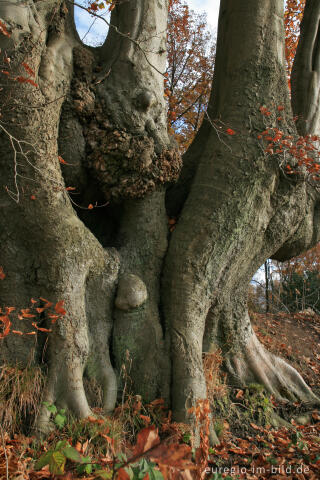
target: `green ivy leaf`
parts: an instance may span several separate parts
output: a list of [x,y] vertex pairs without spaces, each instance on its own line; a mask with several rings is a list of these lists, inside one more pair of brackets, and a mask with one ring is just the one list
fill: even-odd
[[48,402],[44,401],[43,404],[47,409],[47,410],[53,414],[56,414],[57,412],[57,407],[55,405],[51,404]]
[[54,421],[55,425],[56,424],[58,428],[63,428],[63,425],[64,427],[66,421],[66,417],[62,415],[60,415],[59,413],[55,416]]

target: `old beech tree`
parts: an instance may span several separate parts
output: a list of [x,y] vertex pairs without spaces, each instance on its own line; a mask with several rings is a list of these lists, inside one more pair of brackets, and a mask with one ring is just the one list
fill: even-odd
[[[186,420],[188,407],[206,396],[201,354],[221,347],[230,378],[239,385],[260,382],[279,399],[317,400],[299,374],[287,363],[265,350],[254,335],[247,311],[247,290],[251,277],[266,258],[286,260],[313,246],[320,239],[320,200],[314,174],[293,154],[294,148],[272,149],[269,142],[279,143],[279,137],[265,141],[261,132],[268,130],[292,139],[291,146],[302,136],[319,132],[320,1],[307,0],[300,39],[292,75],[292,108],[287,82],[284,55],[283,0],[221,1],[213,88],[207,114],[195,139],[181,161],[177,148],[167,133],[163,73],[166,69],[166,46],[167,0],[123,0],[112,9],[111,26],[105,43],[96,49],[83,46],[74,27],[73,5],[60,0],[7,0],[0,3],[2,74],[1,78],[0,227],[1,249],[0,263],[6,276],[1,282],[1,306],[27,307],[32,299],[46,298],[52,302],[64,301],[65,315],[52,326],[43,311],[41,325],[54,329],[48,336],[10,334],[1,340],[1,361],[26,363],[34,350],[34,361],[46,360],[49,369],[44,400],[67,407],[82,418],[90,413],[82,376],[95,377],[103,387],[105,412],[113,410],[119,388],[119,371],[129,351],[132,362],[131,374],[134,391],[149,400],[162,396],[171,404],[175,420]],[[173,233],[168,232],[168,215],[179,218]],[[49,413],[44,409],[39,418],[39,428],[45,429]],[[31,330],[18,317],[12,328]],[[36,73],[29,76],[23,63]],[[317,171],[317,161],[313,158],[313,171]]]

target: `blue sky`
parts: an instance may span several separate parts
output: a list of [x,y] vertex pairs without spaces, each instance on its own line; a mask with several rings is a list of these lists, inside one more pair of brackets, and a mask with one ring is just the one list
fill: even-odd
[[[216,29],[217,25],[218,16],[220,0],[187,0],[187,2],[192,9],[200,13],[207,12],[208,22],[213,29]],[[106,24],[100,20],[95,20],[88,34],[86,35],[85,42],[94,45],[101,44],[105,36],[106,36],[107,28]],[[81,38],[85,35],[93,21],[92,17],[85,11],[75,7],[76,24]],[[84,0],[78,2],[85,4]]]

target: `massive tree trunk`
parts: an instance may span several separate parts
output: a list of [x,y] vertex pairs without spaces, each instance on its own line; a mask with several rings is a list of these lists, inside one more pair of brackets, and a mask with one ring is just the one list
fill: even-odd
[[[297,397],[303,400],[316,400],[298,374],[283,362],[264,351],[253,333],[247,311],[247,287],[254,273],[267,257],[279,258],[281,249],[283,259],[292,253],[287,243],[294,237],[299,237],[301,249],[306,249],[316,240],[317,216],[315,199],[304,180],[294,180],[283,173],[283,159],[281,155],[267,155],[258,137],[268,127],[277,127],[288,134],[295,134],[284,67],[283,3],[279,1],[261,2],[235,2],[221,0],[216,61],[212,96],[208,110],[208,119],[203,125],[196,141],[197,152],[191,150],[185,170],[194,168],[193,158],[196,154],[198,166],[177,227],[171,240],[166,262],[164,303],[166,316],[171,327],[171,338],[173,365],[173,406],[177,418],[184,418],[187,397],[192,402],[206,394],[201,361],[202,350],[209,351],[213,344],[221,346],[225,355],[227,368],[237,382],[243,384],[254,380],[262,383],[279,398]],[[278,106],[285,107],[281,127],[276,119]],[[185,190],[178,184],[176,202],[185,195]],[[265,106],[271,114],[267,118],[258,110]],[[228,129],[232,129],[236,134],[228,135]],[[188,172],[183,173],[181,178],[188,178]]]
[[[90,412],[83,385],[84,372],[98,380],[104,389],[104,411],[112,412],[119,389],[119,371],[130,354],[132,389],[149,400],[161,395],[171,402],[176,420],[187,420],[187,408],[206,395],[201,353],[220,346],[225,356],[225,365],[232,379],[241,386],[257,380],[278,398],[317,401],[296,370],[264,350],[254,335],[247,311],[247,287],[256,269],[269,257],[285,260],[319,241],[319,196],[303,175],[287,176],[282,154],[268,155],[258,135],[268,127],[279,127],[277,106],[283,107],[281,128],[285,134],[295,135],[284,65],[283,0],[237,2],[221,0],[215,75],[207,117],[185,159],[179,183],[167,193],[168,212],[180,213],[176,229],[169,235],[166,219],[165,188],[179,176],[180,160],[177,150],[167,134],[163,82],[165,66],[165,29],[168,6],[166,0],[142,0],[122,2],[113,10],[108,37],[100,49],[90,49],[81,44],[73,24],[72,5],[61,2],[29,2],[24,6],[11,2],[1,5],[0,14],[12,36],[1,36],[0,47],[11,60],[10,74],[1,93],[2,109],[0,165],[4,188],[1,193],[1,264],[7,276],[1,283],[1,305],[25,308],[32,298],[44,297],[53,302],[64,300],[67,313],[53,328],[46,357],[49,368],[45,400],[70,408],[81,418]],[[9,334],[2,342],[1,361],[24,363],[33,348],[36,362],[42,355],[43,340]],[[16,80],[24,62],[35,70],[37,86]],[[49,416],[43,409],[38,421],[40,429],[45,430]],[[79,195],[69,198],[65,187],[77,187]],[[270,116],[262,116],[260,106],[270,110]],[[58,154],[69,164],[60,167]],[[109,204],[97,209],[95,201]]]
[[[44,297],[52,302],[64,300],[67,313],[65,319],[57,324],[51,334],[47,355],[49,367],[45,398],[49,402],[63,405],[73,410],[80,416],[87,416],[90,411],[83,388],[83,374],[90,351],[94,351],[98,374],[101,379],[105,392],[104,403],[106,410],[112,411],[116,397],[116,384],[115,375],[110,363],[108,345],[112,324],[111,315],[115,285],[119,264],[118,255],[111,250],[105,250],[75,214],[68,197],[59,165],[57,143],[61,106],[63,99],[69,88],[72,74],[72,52],[75,34],[66,5],[48,2],[40,6],[38,12],[32,2],[28,5],[11,3],[1,5],[1,17],[7,19],[12,35],[2,43],[3,50],[11,60],[10,77],[2,94],[2,114],[6,124],[1,129],[1,177],[3,181],[1,223],[1,263],[8,276],[2,286],[2,305],[25,308],[29,306],[32,298]],[[1,351],[2,360],[28,363],[32,348],[41,355],[36,338],[32,337],[17,337],[13,336],[4,339]],[[22,61],[35,71],[39,87],[12,80],[22,67]],[[45,425],[49,413],[44,409],[39,418],[39,425]],[[19,325],[14,325],[17,330],[21,330],[22,321],[18,321]]]

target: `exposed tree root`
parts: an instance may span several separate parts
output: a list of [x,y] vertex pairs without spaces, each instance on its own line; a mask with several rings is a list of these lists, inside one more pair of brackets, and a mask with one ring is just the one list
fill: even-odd
[[262,384],[278,401],[300,401],[312,404],[320,404],[320,400],[311,390],[297,371],[282,359],[267,351],[258,340],[255,334],[252,335],[247,343],[242,355],[228,355],[225,361],[227,369],[236,383],[243,387],[252,383],[257,383]]
[[[85,418],[90,415],[91,411],[87,401],[83,385],[82,376],[83,369],[81,365],[75,365],[73,364],[71,368],[64,367],[62,372],[58,367],[54,373],[49,376],[48,381],[43,400],[60,408],[66,408],[76,415],[79,418]],[[36,424],[36,430],[40,435],[48,433],[52,428],[52,424],[50,421],[51,413],[45,405],[42,405]]]
[[[73,414],[79,419],[83,419],[93,414],[88,403],[83,383],[83,367],[79,365],[75,368],[74,364],[70,369],[65,369],[63,373],[57,371],[49,377],[47,386],[43,400],[51,405],[55,405],[58,409],[62,408],[66,409]],[[105,415],[110,415],[114,409],[117,396],[117,382],[115,374],[111,366],[105,365],[103,369],[99,372],[99,378],[103,391],[103,411]],[[45,405],[42,405],[40,411],[36,424],[36,430],[40,436],[48,433],[55,427],[51,420],[51,413]]]
[[[109,352],[109,343],[112,324],[111,314],[114,291],[118,270],[118,257],[112,252],[96,249],[94,249],[96,262],[92,264],[89,273],[80,271],[69,285],[63,285],[62,292],[56,292],[56,298],[64,298],[66,314],[62,322],[57,322],[51,335],[48,351],[49,374],[43,400],[60,408],[67,409],[79,419],[85,418],[92,414],[86,395],[83,382],[83,375],[86,367],[89,375],[95,378],[101,384],[103,391],[103,405],[105,414],[110,414],[115,406],[117,395],[117,385],[116,376],[111,364]],[[36,428],[40,434],[45,434],[51,429],[50,414],[47,407],[43,404],[38,418]]]

